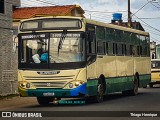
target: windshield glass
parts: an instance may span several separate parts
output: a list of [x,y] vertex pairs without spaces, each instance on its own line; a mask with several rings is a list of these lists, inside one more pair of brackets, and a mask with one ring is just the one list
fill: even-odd
[[83,47],[82,40],[80,36],[80,34],[70,34],[72,33],[67,34],[67,33],[63,35],[58,33],[53,33],[52,35],[51,33],[50,44],[50,55],[51,57],[50,62],[52,63],[56,63],[73,62],[77,62],[84,61]]
[[47,38],[45,34],[41,35],[25,35],[21,36],[22,42],[22,46],[20,51],[21,55],[21,63],[34,64],[40,64],[59,63],[78,62],[84,61],[85,60],[84,55],[84,42],[82,41],[81,34],[79,33],[67,33],[61,32],[63,33],[52,33],[49,35],[47,35],[51,37],[49,39],[49,37]]
[[48,47],[49,39],[36,39],[34,40],[24,40],[23,43],[23,47],[22,52],[23,50],[21,62],[24,63],[47,63],[48,61]]
[[160,69],[160,61],[152,61],[151,64],[151,68],[154,69]]

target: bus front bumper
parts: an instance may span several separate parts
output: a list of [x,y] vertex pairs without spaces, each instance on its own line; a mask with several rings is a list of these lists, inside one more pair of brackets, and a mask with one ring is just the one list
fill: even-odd
[[54,89],[49,88],[51,89],[46,88],[30,89],[26,89],[19,87],[18,90],[20,94],[20,96],[25,97],[59,97],[63,98],[68,97],[81,97],[86,95],[86,84],[87,83],[83,84],[77,87],[78,88],[70,89],[58,89],[52,88]]

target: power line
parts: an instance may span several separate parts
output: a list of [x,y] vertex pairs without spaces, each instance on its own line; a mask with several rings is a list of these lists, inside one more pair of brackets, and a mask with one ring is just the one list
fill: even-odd
[[32,5],[24,3],[21,3],[21,5],[33,7]]
[[122,12],[128,12],[126,11],[96,11],[84,10],[86,12],[93,12],[97,13],[95,12],[100,13],[109,13]]
[[[47,5],[49,4],[39,1],[35,0],[37,1],[33,0],[29,0],[30,2],[34,2],[35,3],[35,2],[42,5]],[[37,4],[35,4],[35,5],[36,5]]]
[[139,18],[142,19],[153,19],[151,20],[156,19],[160,19],[160,17],[156,17],[152,18]]
[[[50,5],[59,6],[59,4],[57,4],[47,1],[40,0],[36,0],[32,1],[34,0],[28,0],[30,1],[36,3],[34,2],[39,3],[43,5]],[[35,3],[35,5],[36,5],[36,4]]]
[[132,16],[136,14],[137,13],[147,5],[151,2],[149,1],[145,4],[139,9],[134,13],[130,16]]
[[[149,31],[149,33],[159,36],[160,36],[160,34],[156,33],[150,29],[148,29],[144,28],[148,31]],[[141,24],[144,25],[145,27],[145,24]],[[147,26],[146,25],[146,27],[147,27]]]
[[[159,9],[160,9],[160,7],[158,7],[151,2],[150,2],[153,6]],[[150,1],[148,0],[147,0],[148,2]]]
[[151,0],[153,1],[146,0],[149,1],[145,4],[134,13],[133,12],[132,16],[136,14],[147,5],[150,3],[156,7],[159,8],[152,3],[155,1]]
[[157,1],[158,6],[160,6],[160,2],[159,4],[160,0],[158,3]]
[[160,32],[160,30],[159,30],[156,28],[155,28],[147,23],[146,22],[135,15],[134,16],[147,25],[151,28],[159,32]]
[[[135,15],[133,15],[145,24],[142,25],[144,25],[155,30],[156,31],[160,32],[160,30],[159,30],[156,28],[155,28],[144,21]],[[153,32],[150,32],[150,33],[155,35],[160,36],[160,34],[157,33],[157,34]],[[152,39],[154,38],[152,37],[151,37]],[[160,41],[156,40],[159,42],[160,42]]]
[[58,4],[53,3],[41,0],[36,0],[36,1],[47,4],[58,6]]
[[152,37],[150,38],[157,42],[160,42],[160,40],[159,40],[155,38]]

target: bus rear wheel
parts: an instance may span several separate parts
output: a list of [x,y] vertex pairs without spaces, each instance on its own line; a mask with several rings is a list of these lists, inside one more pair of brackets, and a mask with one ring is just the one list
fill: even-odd
[[138,76],[134,76],[133,89],[131,90],[129,90],[129,94],[134,96],[138,94]]
[[131,90],[122,91],[122,94],[125,95],[129,95],[134,96],[138,94],[138,77],[136,76],[134,76],[133,87]]
[[53,101],[54,98],[46,97],[37,97],[37,100],[40,105],[49,105],[50,102],[54,102]]
[[149,85],[150,88],[153,88],[153,84],[151,82]]

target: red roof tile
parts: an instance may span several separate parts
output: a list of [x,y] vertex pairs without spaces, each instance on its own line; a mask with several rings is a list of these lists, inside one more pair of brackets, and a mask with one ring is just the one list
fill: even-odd
[[[37,15],[47,15],[56,16],[60,16],[68,14],[69,12],[75,8],[76,8],[76,5],[67,5],[65,6],[55,6],[39,7],[34,7],[20,8],[16,8],[13,12],[13,19],[25,19],[33,17]],[[81,9],[83,15],[84,12],[80,6],[79,9]]]

